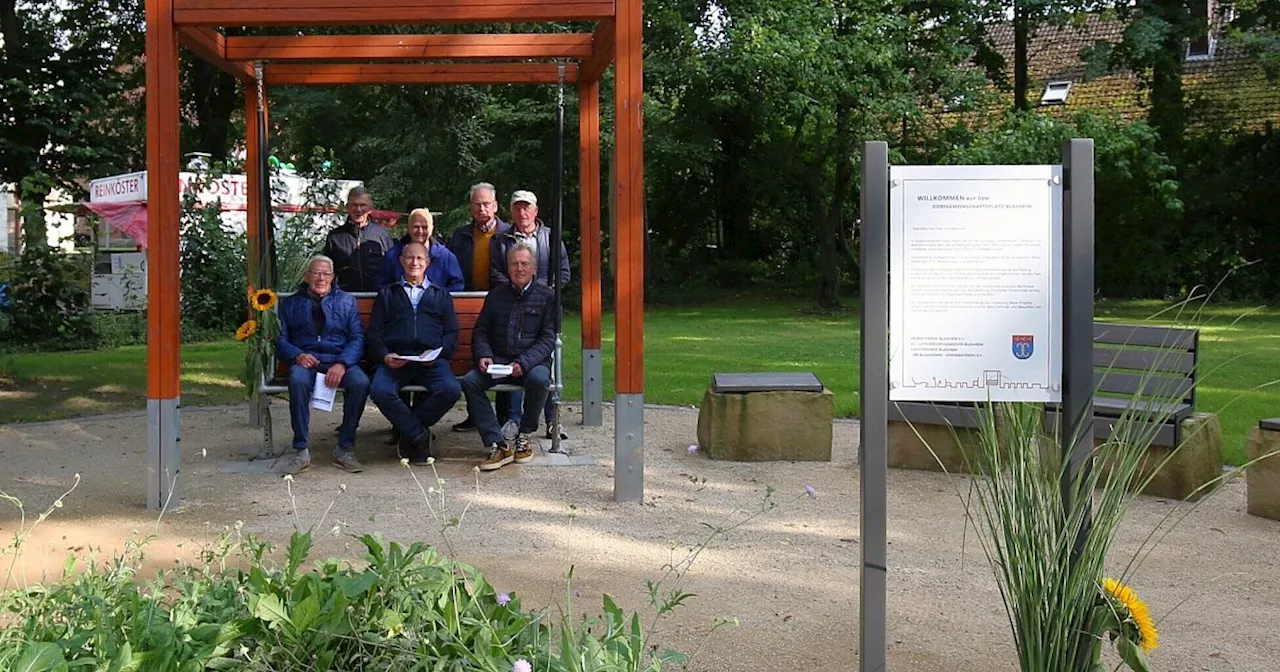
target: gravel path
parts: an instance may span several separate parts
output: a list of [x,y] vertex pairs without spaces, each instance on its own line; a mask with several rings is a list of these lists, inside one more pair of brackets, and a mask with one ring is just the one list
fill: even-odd
[[[573,593],[574,609],[598,609],[601,592],[608,592],[627,608],[648,612],[644,583],[708,537],[707,525],[738,525],[708,546],[684,576],[682,587],[698,596],[656,627],[653,641],[688,652],[705,642],[694,670],[856,670],[858,633],[858,487],[856,422],[837,422],[831,463],[725,463],[686,450],[695,441],[696,410],[653,407],[645,412],[646,497],[643,505],[612,503],[612,407],[602,428],[578,427],[578,408],[566,410],[573,454],[592,464],[571,466],[512,465],[492,474],[476,474],[471,467],[482,457],[476,434],[449,434],[446,426],[461,419],[460,407],[444,419],[438,467],[450,513],[466,512],[455,542],[459,558],[478,566],[499,589],[517,592],[527,605],[564,605]],[[367,466],[363,474],[346,474],[322,461],[290,485],[246,459],[258,450],[261,431],[248,426],[246,407],[183,409],[184,501],[159,518],[144,509],[145,418],[132,414],[0,427],[0,489],[21,498],[30,512],[45,508],[80,474],[84,480],[65,506],[34,532],[18,572],[31,579],[59,571],[66,553],[94,547],[117,550],[133,532],[159,534],[148,550],[154,568],[187,557],[237,520],[255,534],[283,541],[297,524],[322,530],[317,553],[358,558],[362,549],[353,537],[376,531],[391,540],[440,542],[439,527],[417,485],[384,442],[388,423],[372,408],[364,416],[356,452]],[[1149,556],[1132,582],[1156,615],[1162,645],[1151,658],[1156,670],[1280,670],[1280,575],[1280,524],[1246,515],[1243,482],[1239,478],[1188,515]],[[998,593],[971,527],[966,534],[958,492],[966,482],[946,475],[893,470],[889,477],[889,668],[929,672],[1016,670],[1016,660]],[[1141,497],[1116,545],[1117,564],[1125,561],[1174,504]],[[324,457],[333,446],[337,414],[316,413],[314,456]],[[286,447],[289,435],[286,405],[273,403],[277,444]],[[12,535],[19,521],[11,508],[0,513],[0,535]],[[776,507],[750,518],[763,505],[766,486],[774,486]],[[736,618],[739,624],[705,635],[716,618]],[[430,469],[413,472],[429,487]],[[575,567],[572,587],[565,580],[569,566]]]

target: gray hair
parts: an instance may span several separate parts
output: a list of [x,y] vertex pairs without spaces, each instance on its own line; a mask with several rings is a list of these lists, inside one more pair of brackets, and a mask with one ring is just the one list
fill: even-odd
[[336,266],[331,258],[322,254],[316,254],[309,258],[306,268],[308,272],[315,263],[325,263],[329,265],[331,272],[336,270]]
[[496,187],[490,183],[484,182],[473,184],[469,189],[468,194],[468,200],[474,197],[475,192],[482,190],[487,190],[492,191],[496,200],[497,192]]
[[506,258],[509,261],[514,253],[518,251],[528,252],[530,256],[534,272],[537,273],[538,261],[535,249],[526,242],[521,241],[514,244],[507,252]]
[[372,196],[368,189],[363,186],[358,185],[351,188],[347,195],[347,200],[349,203],[352,197],[368,196],[372,202]]

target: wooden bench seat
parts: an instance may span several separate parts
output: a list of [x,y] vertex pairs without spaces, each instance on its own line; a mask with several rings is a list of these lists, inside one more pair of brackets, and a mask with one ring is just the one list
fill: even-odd
[[[450,359],[450,368],[456,377],[463,378],[475,365],[472,347],[472,332],[483,305],[487,292],[452,292],[453,303],[459,326],[458,345]],[[260,409],[265,429],[264,441],[267,452],[274,453],[268,400],[270,396],[287,394],[288,389],[290,362],[277,361],[273,367],[274,375],[270,380],[261,380],[258,388]],[[376,294],[372,292],[351,292],[356,298],[361,324],[367,329]],[[562,342],[557,338],[552,357],[552,379],[549,392],[554,395],[563,391],[559,363],[562,353]],[[524,390],[521,385],[499,384],[490,389],[496,392],[515,392]],[[425,393],[427,389],[420,385],[406,385],[401,388],[402,392]],[[362,358],[361,366],[370,372],[371,380],[374,364]],[[281,300],[293,293],[279,293]]]

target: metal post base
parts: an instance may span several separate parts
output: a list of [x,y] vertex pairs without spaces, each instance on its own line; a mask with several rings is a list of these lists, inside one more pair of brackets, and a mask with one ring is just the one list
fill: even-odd
[[249,403],[249,420],[252,427],[262,427],[263,418],[262,415],[262,407],[265,395],[256,392],[251,395]]
[[583,349],[582,354],[582,421],[584,426],[603,426],[603,377],[601,353],[600,349]]
[[615,402],[615,452],[614,499],[618,502],[639,502],[643,501],[644,475],[643,427],[643,394],[617,394]]
[[181,455],[180,432],[180,398],[165,399],[147,399],[148,446],[147,455],[147,509],[158,509],[173,505],[180,501],[179,479]]

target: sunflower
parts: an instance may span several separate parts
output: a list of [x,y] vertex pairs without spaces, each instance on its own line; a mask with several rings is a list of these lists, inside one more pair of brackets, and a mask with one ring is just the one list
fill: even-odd
[[1158,634],[1146,603],[1141,600],[1131,588],[1114,579],[1104,578],[1103,587],[1122,622],[1128,622],[1137,628],[1139,638],[1136,643],[1142,648],[1144,652],[1149,653],[1158,646]]
[[251,300],[251,304],[254,309],[258,311],[265,311],[269,310],[276,305],[277,299],[276,293],[270,289],[265,288],[255,291],[252,295]]
[[246,321],[236,330],[235,335],[236,340],[243,342],[255,334],[257,330],[257,322],[251,319]]

